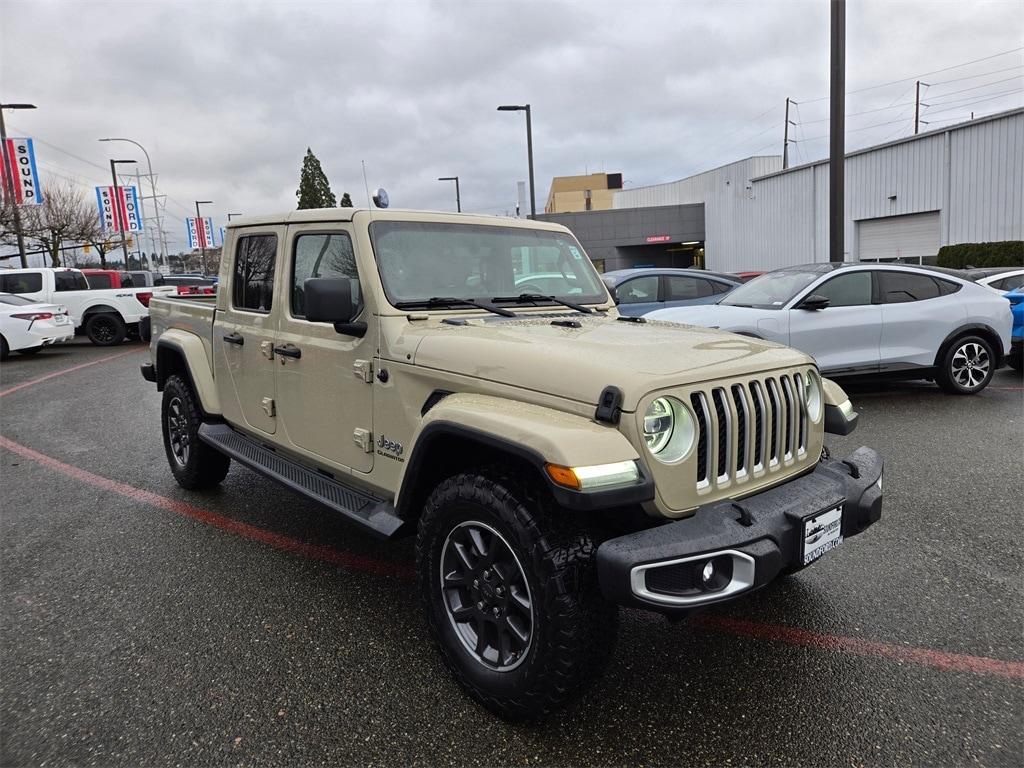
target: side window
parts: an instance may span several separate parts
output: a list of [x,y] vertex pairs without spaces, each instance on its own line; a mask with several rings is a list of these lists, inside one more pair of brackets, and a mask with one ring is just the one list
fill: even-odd
[[272,234],[243,236],[237,240],[233,277],[232,298],[234,308],[238,309],[265,313],[270,311],[272,307],[274,275],[277,249],[277,236]]
[[934,298],[940,295],[938,281],[928,276],[919,274],[887,271],[878,271],[880,293],[883,303],[903,303],[924,300]]
[[667,301],[694,299],[711,295],[713,290],[710,282],[704,279],[685,276],[668,276]]
[[955,293],[961,289],[962,285],[943,279],[935,278],[937,284],[941,295],[947,295]]
[[76,291],[89,290],[90,286],[84,274],[77,271],[58,271],[54,273],[56,291]]
[[830,299],[829,307],[837,307],[870,305],[872,301],[872,284],[871,271],[860,271],[838,276],[827,281],[810,292]]
[[110,274],[92,274],[87,276],[89,288],[93,290],[100,289],[110,289],[112,283]]
[[653,302],[658,300],[658,286],[659,278],[656,274],[629,280],[619,285],[616,290],[616,295],[622,304]]
[[1024,286],[1024,273],[1008,277],[993,282],[992,286],[1000,290],[1009,291]]
[[359,307],[361,300],[356,263],[351,239],[347,233],[342,233],[300,235],[296,238],[291,283],[291,315],[300,318],[305,316],[304,307],[304,284],[307,279],[320,277],[353,279],[353,304]]
[[730,292],[734,286],[730,284],[721,282],[713,281],[709,281],[715,294],[724,294]]
[[42,273],[27,272],[29,273],[19,273],[7,275],[0,275],[0,292],[16,294],[31,293],[42,291]]

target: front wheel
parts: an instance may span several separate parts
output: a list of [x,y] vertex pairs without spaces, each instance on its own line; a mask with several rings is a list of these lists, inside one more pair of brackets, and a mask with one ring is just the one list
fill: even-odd
[[123,342],[126,336],[126,327],[120,316],[110,313],[97,313],[88,317],[85,324],[85,331],[90,341],[96,346],[114,346]]
[[464,473],[445,480],[430,495],[421,518],[416,550],[418,579],[429,628],[457,682],[477,701],[501,716],[516,720],[540,718],[563,705],[603,666],[613,646],[617,622],[617,607],[604,601],[599,594],[594,563],[597,545],[590,535],[566,522],[566,510],[555,509],[553,502],[522,479],[496,473]]
[[988,385],[992,378],[995,368],[995,360],[992,348],[988,341],[979,336],[970,335],[955,340],[946,351],[939,365],[936,381],[943,390],[951,394],[966,395],[978,393]]
[[191,490],[211,487],[221,483],[230,468],[230,458],[212,448],[198,439],[198,431],[202,421],[201,407],[192,389],[184,379],[175,375],[168,378],[164,388],[161,412],[162,428],[165,450],[171,470],[180,486]]

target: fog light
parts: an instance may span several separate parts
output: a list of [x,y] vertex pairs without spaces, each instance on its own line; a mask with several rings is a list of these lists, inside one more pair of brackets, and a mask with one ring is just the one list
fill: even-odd
[[705,586],[709,584],[714,576],[715,570],[714,562],[710,559],[704,566],[702,572],[702,580]]

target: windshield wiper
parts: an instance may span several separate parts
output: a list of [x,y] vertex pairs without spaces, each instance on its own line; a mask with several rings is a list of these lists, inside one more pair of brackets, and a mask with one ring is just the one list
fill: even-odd
[[554,302],[583,313],[590,314],[596,312],[592,308],[572,302],[566,300],[553,295],[547,295],[528,293],[524,293],[517,296],[511,297],[493,297],[491,300],[495,302],[501,302],[506,301],[510,302],[523,303],[531,301],[535,302],[544,300]]
[[427,299],[398,302],[393,305],[400,309],[421,307],[430,308],[449,306],[473,306],[506,317],[519,317],[515,312],[483,302],[472,299],[449,297],[432,297]]

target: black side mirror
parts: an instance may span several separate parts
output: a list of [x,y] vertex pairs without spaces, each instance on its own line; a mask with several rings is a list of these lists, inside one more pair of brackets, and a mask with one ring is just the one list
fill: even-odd
[[305,315],[307,321],[316,322],[333,323],[337,333],[359,337],[364,336],[368,326],[364,322],[352,322],[359,308],[358,303],[353,294],[358,290],[358,283],[348,278],[310,278],[305,281],[303,287]]
[[813,294],[806,297],[797,307],[798,309],[811,310],[821,310],[827,308],[830,303],[830,299],[824,296],[816,294]]
[[614,302],[616,306],[621,305],[621,300],[619,296],[616,288],[609,288],[609,291]]

